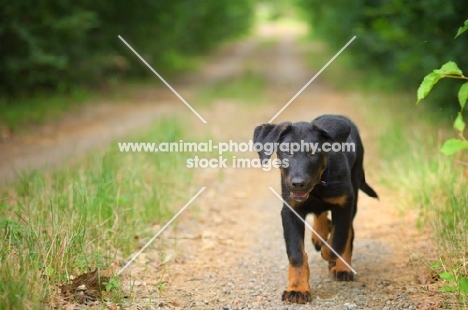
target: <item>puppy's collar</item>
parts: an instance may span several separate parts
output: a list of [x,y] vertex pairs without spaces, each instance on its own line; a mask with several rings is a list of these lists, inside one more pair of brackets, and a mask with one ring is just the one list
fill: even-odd
[[325,180],[321,180],[321,184],[326,187],[327,186],[329,185],[330,168],[330,158],[328,158],[327,161],[327,166],[325,174],[324,172],[325,176]]

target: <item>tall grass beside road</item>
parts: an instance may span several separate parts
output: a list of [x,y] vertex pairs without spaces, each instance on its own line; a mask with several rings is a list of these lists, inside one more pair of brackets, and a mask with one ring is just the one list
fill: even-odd
[[[185,166],[186,153],[120,153],[116,142],[100,152],[96,152],[78,161],[70,163],[55,171],[35,172],[25,175],[12,185],[7,186],[0,191],[0,300],[4,309],[40,309],[58,293],[57,285],[68,281],[71,275],[75,276],[94,268],[107,269],[114,262],[128,259],[130,255],[138,250],[139,242],[149,239],[198,189],[190,185],[191,173]],[[160,120],[146,134],[130,137],[134,141],[178,141],[183,138],[183,128],[180,123],[172,119]]]

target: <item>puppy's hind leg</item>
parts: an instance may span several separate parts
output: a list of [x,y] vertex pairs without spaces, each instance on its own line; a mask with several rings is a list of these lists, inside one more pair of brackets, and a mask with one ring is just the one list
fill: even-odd
[[328,217],[328,212],[323,212],[318,216],[314,214],[313,227],[313,228],[315,232],[312,232],[312,242],[316,250],[316,251],[320,251],[323,244],[323,243],[317,235],[318,234],[323,240],[327,240],[328,236],[331,231],[332,225],[331,221]]

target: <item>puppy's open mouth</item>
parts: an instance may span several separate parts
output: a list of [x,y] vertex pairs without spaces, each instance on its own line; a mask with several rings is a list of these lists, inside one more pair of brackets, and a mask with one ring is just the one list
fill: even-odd
[[309,195],[309,192],[292,192],[291,190],[290,195],[290,197],[296,201],[301,202],[307,199]]

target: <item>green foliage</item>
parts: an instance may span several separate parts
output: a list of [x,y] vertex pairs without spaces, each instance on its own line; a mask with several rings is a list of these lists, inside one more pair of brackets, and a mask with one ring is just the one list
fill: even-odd
[[468,294],[468,278],[464,277],[462,277],[459,282],[460,290],[462,293],[467,294]]
[[464,26],[463,26],[459,28],[455,37],[456,38],[460,35],[467,30],[468,30],[468,21],[467,19],[464,23]]
[[441,152],[447,155],[452,155],[457,152],[463,150],[468,149],[468,145],[467,141],[465,141],[457,139],[448,139],[450,140],[445,141],[441,148]]
[[[459,151],[468,149],[468,142],[463,133],[465,128],[465,123],[463,119],[463,110],[467,100],[468,100],[468,82],[465,82],[460,88],[458,92],[458,99],[460,107],[460,112],[458,112],[453,125],[454,129],[458,131],[459,139],[450,139],[445,142],[442,147],[441,150],[444,154],[451,155]],[[457,79],[468,80],[468,77],[464,76],[462,72],[456,63],[449,61],[443,65],[440,69],[437,69],[425,76],[417,92],[417,104],[429,94],[435,84],[442,78],[453,78]],[[466,29],[460,28],[457,34],[457,37],[459,35],[468,29],[468,26]]]
[[109,281],[104,283],[106,291],[109,291],[114,290],[120,288],[120,282],[115,278],[110,278]]
[[465,104],[468,99],[468,82],[464,84],[460,87],[459,93],[458,91],[458,96],[459,102],[461,109],[464,109]]
[[440,278],[444,279],[445,280],[450,282],[454,282],[456,280],[455,276],[447,272],[443,272],[439,274]]
[[[416,88],[422,76],[437,66],[450,60],[455,60],[463,68],[468,68],[468,59],[466,55],[466,35],[453,43],[453,34],[468,15],[468,7],[464,1],[455,0],[441,1],[432,0],[428,1],[376,0],[296,0],[301,6],[315,34],[329,43],[336,51],[354,36],[358,37],[345,52],[351,54],[356,68],[375,71],[390,79],[397,78],[400,86],[412,89]],[[449,95],[453,94],[450,85],[444,85],[433,95],[433,102],[440,104],[448,103],[445,108],[453,103]]]
[[[427,96],[437,82],[443,78],[453,78],[464,79],[468,80],[468,78],[464,76],[462,71],[461,71],[456,63],[449,61],[443,65],[440,69],[433,70],[433,71],[425,76],[417,91],[417,103],[418,103]],[[463,109],[466,99],[468,95],[468,87],[463,85],[459,92],[459,100],[461,108]]]
[[177,63],[182,58],[200,53],[223,41],[246,31],[252,22],[252,0],[227,1],[209,0],[195,3],[189,0],[167,0],[130,2],[122,1],[115,2],[86,0],[75,2],[52,0],[39,0],[33,4],[25,1],[14,1],[3,8],[0,13],[0,90],[11,96],[23,95],[39,89],[46,89],[54,91],[65,91],[78,85],[90,86],[107,79],[130,75],[142,75],[150,73],[116,37],[120,34],[141,53],[143,57],[158,70],[169,71],[181,65]]
[[[460,301],[465,301],[468,296],[468,277],[464,276],[460,268],[455,268],[449,272],[444,270],[438,274],[440,278],[446,282],[438,291],[445,292],[457,293]],[[447,268],[445,262],[441,261],[436,261],[429,266],[434,270],[436,270],[442,267]]]
[[432,89],[435,84],[442,78],[441,74],[440,74],[436,72],[432,72],[430,73],[424,77],[423,81],[418,89],[417,93],[417,97],[418,99],[417,104],[421,100],[427,96]]

